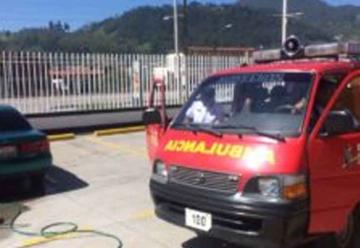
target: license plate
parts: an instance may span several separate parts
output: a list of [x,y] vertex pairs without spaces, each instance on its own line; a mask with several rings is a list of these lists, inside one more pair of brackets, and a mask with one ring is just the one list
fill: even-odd
[[211,229],[212,225],[212,215],[208,213],[198,211],[186,208],[185,211],[185,221],[186,226],[188,226],[197,229],[207,232]]

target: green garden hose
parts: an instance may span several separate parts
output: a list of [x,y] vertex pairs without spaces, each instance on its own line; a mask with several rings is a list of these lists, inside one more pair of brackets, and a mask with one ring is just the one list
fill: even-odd
[[[22,214],[21,207],[13,219],[12,218],[8,227],[15,233],[26,236],[35,237],[53,238],[55,237],[64,235],[72,233],[77,233],[81,234],[85,233],[99,235],[111,239],[116,240],[117,244],[116,248],[122,248],[123,246],[121,239],[114,235],[100,231],[94,230],[83,230],[79,229],[77,224],[70,222],[59,222],[47,225],[40,230],[40,232],[32,232],[24,231],[17,229],[15,223]],[[51,231],[59,228],[63,229],[60,231]],[[0,222],[0,226],[2,225]]]

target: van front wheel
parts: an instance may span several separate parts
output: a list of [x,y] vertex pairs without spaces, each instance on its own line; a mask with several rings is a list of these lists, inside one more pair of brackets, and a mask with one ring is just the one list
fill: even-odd
[[357,211],[350,215],[347,225],[347,226],[344,231],[340,233],[335,235],[335,238],[337,245],[338,248],[359,248],[360,246],[360,216],[359,211]]

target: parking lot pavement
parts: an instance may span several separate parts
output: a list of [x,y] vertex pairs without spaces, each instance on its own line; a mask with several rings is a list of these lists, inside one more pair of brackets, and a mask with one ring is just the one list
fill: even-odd
[[[80,229],[95,229],[113,234],[121,238],[125,247],[132,248],[148,247],[153,248],[217,248],[221,247],[234,248],[236,247],[212,239],[198,238],[190,231],[166,223],[156,218],[153,213],[153,206],[149,195],[148,184],[150,170],[146,155],[145,138],[144,133],[136,133],[98,138],[90,135],[79,136],[76,140],[52,143],[51,147],[54,155],[54,166],[47,175],[45,195],[28,191],[28,182],[9,182],[1,186],[0,217],[4,218],[7,225],[21,207],[24,211],[15,224],[15,228],[26,231],[38,231],[43,227],[52,223],[68,221],[78,224]],[[0,247],[70,247],[113,248],[117,244],[114,240],[89,234],[66,235],[57,240],[44,240],[37,238],[20,235],[11,231],[6,227],[0,227]]]

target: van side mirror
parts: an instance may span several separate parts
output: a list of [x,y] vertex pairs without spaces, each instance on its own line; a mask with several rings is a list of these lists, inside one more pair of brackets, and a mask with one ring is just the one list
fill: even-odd
[[355,125],[353,117],[351,113],[347,110],[341,110],[339,111],[331,111],[327,117],[326,121],[325,121],[320,133],[321,136],[324,137],[332,136],[345,133],[355,129]]
[[145,110],[143,114],[143,122],[145,126],[153,124],[161,124],[162,121],[160,111],[158,109],[154,108],[149,108]]

